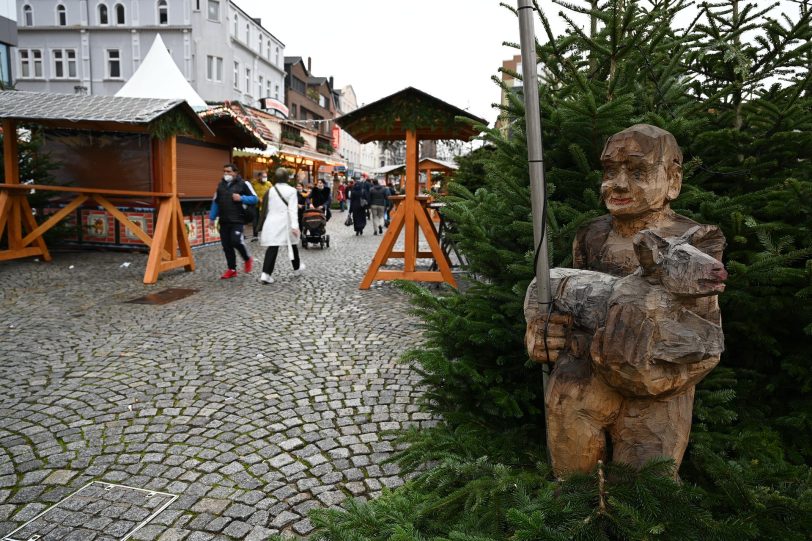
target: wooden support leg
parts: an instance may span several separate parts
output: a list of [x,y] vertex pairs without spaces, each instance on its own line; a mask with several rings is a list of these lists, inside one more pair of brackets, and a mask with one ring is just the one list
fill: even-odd
[[415,218],[414,206],[416,202],[407,200],[404,201],[404,216],[406,233],[405,238],[404,272],[414,272],[416,262],[418,237],[417,236],[417,224]]
[[21,213],[20,204],[20,197],[16,195],[10,197],[10,214],[7,222],[8,242],[9,250],[13,252],[21,250],[23,248],[22,241]]
[[184,269],[189,272],[193,272],[195,270],[195,266],[190,243],[186,229],[179,200],[176,200],[176,204],[174,205],[177,218],[178,227],[176,230],[181,258],[189,258],[189,263],[184,266]]
[[384,235],[373,259],[358,289],[364,290],[368,289],[378,273],[381,266],[385,264],[394,247],[400,232],[404,226],[404,215],[401,205],[396,213],[392,216],[392,220]]
[[146,284],[152,284],[156,283],[161,270],[162,256],[168,233],[173,209],[170,200],[165,199],[160,201],[157,221],[154,235],[150,249],[147,265],[143,281]]
[[[23,219],[23,224],[28,232],[31,233],[37,229],[38,225],[34,219],[30,205],[26,197],[22,197],[20,202],[21,204],[21,212]],[[41,253],[41,257],[45,261],[51,262],[52,258],[42,235],[38,235],[33,239]]]
[[8,192],[0,192],[0,238],[2,238],[10,213],[10,198]]
[[440,272],[445,282],[456,288],[457,286],[456,282],[451,271],[450,264],[446,255],[440,246],[436,230],[435,230],[431,221],[426,212],[421,212],[417,214],[417,221],[424,233]]

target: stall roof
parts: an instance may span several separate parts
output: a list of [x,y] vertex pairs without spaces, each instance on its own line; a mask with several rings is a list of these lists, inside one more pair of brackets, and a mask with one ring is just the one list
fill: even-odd
[[45,93],[21,91],[1,91],[0,96],[0,118],[18,120],[76,129],[98,129],[104,131],[116,131],[116,123],[143,127],[143,131],[147,131],[147,125],[165,114],[177,109],[187,116],[205,133],[211,133],[207,126],[183,99],[130,98],[126,97]]
[[354,138],[362,143],[389,140],[405,140],[407,130],[415,130],[419,140],[454,139],[469,140],[481,131],[465,121],[460,121],[455,117],[464,117],[478,124],[487,125],[487,121],[415,88],[409,87],[396,93],[348,113],[336,119],[337,123]]
[[[429,169],[436,170],[456,170],[459,168],[455,163],[437,159],[438,158],[423,158],[419,161],[418,168],[419,170],[424,171]],[[372,171],[373,174],[390,174],[399,171],[405,171],[406,164],[396,164],[377,168]]]
[[213,106],[206,110],[199,113],[201,118],[219,135],[223,136],[232,141],[234,148],[255,148],[261,151],[267,148],[267,144],[271,139],[270,133],[258,129],[250,114],[237,102]]

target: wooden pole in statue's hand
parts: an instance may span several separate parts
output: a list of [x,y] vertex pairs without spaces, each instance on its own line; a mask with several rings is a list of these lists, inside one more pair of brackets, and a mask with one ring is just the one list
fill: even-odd
[[[533,5],[531,0],[518,0],[518,13],[520,29],[521,58],[525,111],[525,120],[533,223],[535,254],[534,263],[538,302],[548,309],[548,316],[552,300],[550,281],[546,228],[546,189],[543,165],[543,154],[537,71],[537,61],[535,45],[535,35],[533,25]],[[543,390],[545,399],[550,370],[548,364],[543,364]],[[545,446],[548,450],[548,461],[550,460],[549,449],[545,442]]]

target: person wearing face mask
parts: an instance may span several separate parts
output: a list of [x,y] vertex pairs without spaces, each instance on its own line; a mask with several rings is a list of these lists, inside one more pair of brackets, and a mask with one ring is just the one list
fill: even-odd
[[268,176],[267,171],[262,171],[250,182],[258,198],[259,202],[256,210],[253,214],[252,230],[253,232],[253,241],[258,241],[258,231],[259,233],[258,225],[260,216],[263,210],[263,199],[266,192],[267,192],[271,185],[268,180]]
[[244,262],[244,273],[250,273],[253,265],[253,259],[248,252],[244,242],[244,226],[246,219],[246,213],[244,205],[254,205],[258,204],[258,198],[250,183],[244,181],[237,171],[237,167],[232,164],[225,164],[223,168],[223,175],[218,185],[212,201],[212,206],[210,212],[210,221],[219,218],[219,227],[221,242],[225,255],[228,268],[220,279],[230,279],[237,276],[235,250],[239,252]]

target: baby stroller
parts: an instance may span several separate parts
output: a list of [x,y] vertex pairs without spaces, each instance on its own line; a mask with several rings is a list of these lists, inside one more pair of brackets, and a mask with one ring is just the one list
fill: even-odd
[[315,208],[311,208],[304,211],[302,221],[302,225],[303,229],[301,239],[302,247],[307,249],[308,244],[317,244],[322,248],[330,246],[330,237],[326,232],[326,226],[327,220],[324,212]]

